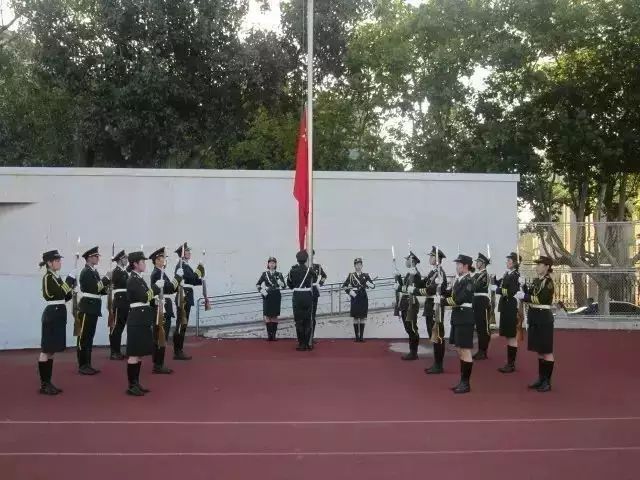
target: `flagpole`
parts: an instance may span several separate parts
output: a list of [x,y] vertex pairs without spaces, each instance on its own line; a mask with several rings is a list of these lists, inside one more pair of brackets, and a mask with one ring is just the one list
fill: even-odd
[[308,212],[307,235],[307,249],[309,256],[309,265],[313,266],[313,227],[314,223],[313,208],[314,204],[313,195],[313,16],[314,0],[308,0],[307,5],[307,106],[307,126],[308,172]]

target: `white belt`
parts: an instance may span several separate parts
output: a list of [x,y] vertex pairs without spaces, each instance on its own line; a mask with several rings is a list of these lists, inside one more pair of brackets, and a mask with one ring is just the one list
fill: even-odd
[[311,288],[294,288],[293,291],[297,291],[301,292],[306,291],[311,291]]
[[487,293],[474,293],[474,297],[485,297],[489,298],[489,294]]
[[188,284],[183,284],[182,287],[188,289],[193,289],[194,285]]
[[531,304],[530,302],[529,306],[532,308],[539,309],[550,310],[551,308],[551,306],[550,305],[542,304]]
[[67,302],[64,300],[52,300],[50,301],[46,301],[46,304],[49,305],[63,305]]
[[[175,294],[170,295],[166,294],[165,293],[164,298],[163,296],[164,300],[174,300],[175,296]],[[155,297],[154,295],[154,300],[160,300],[160,297],[156,295]]]
[[101,299],[101,295],[86,293],[81,291],[80,293],[82,296],[82,297],[98,299]]
[[436,296],[434,295],[429,295],[431,296],[427,296],[424,298],[429,299],[435,299]]
[[149,303],[147,302],[136,302],[130,304],[130,308],[137,308],[142,307],[149,306]]
[[457,305],[453,306],[455,309],[455,307],[466,308],[472,308],[472,304],[470,303],[464,303],[460,305]]
[[127,289],[125,288],[123,289],[116,289],[112,290],[112,294],[121,293],[126,293],[127,291]]

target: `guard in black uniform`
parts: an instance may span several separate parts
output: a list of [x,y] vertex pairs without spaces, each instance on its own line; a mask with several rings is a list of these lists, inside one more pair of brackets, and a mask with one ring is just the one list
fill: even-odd
[[554,261],[546,256],[540,256],[536,263],[536,272],[538,276],[530,286],[525,286],[524,291],[516,292],[516,298],[530,304],[527,317],[528,323],[528,350],[536,352],[539,356],[538,360],[539,376],[537,380],[528,386],[532,389],[536,389],[539,392],[547,392],[551,390],[551,381],[554,365],[553,345],[554,325],[554,317],[551,309],[554,293],[554,282],[550,276]]
[[498,310],[500,313],[500,324],[499,331],[501,336],[507,338],[507,363],[498,369],[502,373],[514,373],[518,347],[517,333],[518,325],[518,305],[515,295],[520,288],[519,261],[518,255],[512,251],[507,258],[507,270],[502,279],[497,279],[491,289],[500,295]]
[[297,265],[294,265],[290,270],[287,277],[287,284],[289,288],[293,290],[292,303],[298,343],[296,350],[301,351],[312,350],[313,346],[310,340],[311,335],[313,304],[313,299],[312,286],[317,280],[317,276],[315,271],[307,266],[308,259],[308,253],[305,251],[299,251],[296,255]]
[[474,292],[474,284],[470,274],[473,261],[470,256],[460,254],[455,260],[457,277],[452,286],[451,291],[444,294],[443,303],[452,307],[450,343],[456,347],[459,355],[461,376],[459,384],[452,388],[455,394],[470,393],[470,380],[473,364],[471,350],[473,346],[474,318],[472,304]]
[[355,272],[349,274],[343,284],[344,291],[350,296],[350,315],[353,319],[355,342],[364,342],[363,336],[366,320],[368,313],[368,296],[366,290],[376,288],[369,274],[362,272],[363,263],[362,258],[356,258],[354,261]]
[[486,269],[490,262],[490,260],[480,252],[475,260],[477,271],[473,276],[474,290],[473,307],[476,329],[478,340],[478,350],[473,356],[473,360],[485,360],[488,358],[487,353],[490,340],[490,327],[489,323],[491,306],[489,294],[489,281],[488,274]]
[[445,254],[433,245],[430,254],[430,264],[433,268],[421,282],[420,287],[408,287],[408,292],[412,293],[416,296],[426,296],[423,316],[425,317],[428,334],[433,346],[434,364],[430,367],[425,369],[425,373],[430,374],[439,374],[444,373],[443,364],[445,349],[444,309],[440,308],[440,319],[436,323],[435,310],[435,302],[441,292],[447,291],[447,280],[446,275],[441,265],[442,259],[446,258]]
[[193,288],[202,284],[202,280],[205,275],[205,267],[200,262],[194,271],[188,263],[191,258],[191,250],[186,242],[174,251],[179,255],[180,259],[176,267],[176,274],[179,268],[183,269],[183,278],[182,287],[184,290],[184,305],[177,305],[178,312],[176,326],[173,337],[174,353],[174,360],[191,360],[192,357],[184,353],[184,343],[186,331],[191,309],[195,305]]
[[[313,296],[312,319],[312,329],[310,337],[311,343],[315,337],[316,320],[316,316],[318,304],[320,293],[320,287],[324,285],[326,281],[327,277],[326,273],[320,264],[314,262],[313,266],[313,270],[317,279],[313,286]],[[315,257],[315,250],[313,250],[314,259]],[[311,348],[313,346],[310,344]]]
[[267,269],[262,273],[257,282],[256,286],[263,298],[263,312],[266,328],[268,341],[275,341],[278,328],[278,320],[281,310],[281,289],[286,288],[286,284],[283,274],[277,270],[277,261],[275,257],[269,257],[267,264]]
[[102,296],[107,294],[110,281],[106,276],[101,278],[96,268],[100,258],[99,250],[97,246],[88,250],[82,255],[87,263],[80,274],[79,283],[81,297],[78,306],[78,322],[76,334],[77,338],[77,357],[80,375],[94,375],[101,372],[91,366],[91,359],[93,343],[98,318],[102,316]]
[[128,388],[126,393],[133,396],[142,396],[150,391],[140,384],[139,380],[142,357],[152,354],[154,341],[152,328],[155,317],[155,310],[149,305],[155,294],[154,290],[149,287],[141,275],[146,269],[146,258],[143,252],[131,252],[128,256],[130,276],[127,282],[127,294],[130,304],[130,308],[127,323],[127,368]]
[[62,257],[56,249],[43,253],[40,268],[46,265],[47,270],[42,279],[42,294],[47,304],[43,312],[41,320],[41,352],[39,356],[38,367],[40,379],[40,394],[55,395],[62,393],[61,389],[51,383],[54,353],[65,351],[66,345],[66,332],[67,314],[66,303],[72,298],[75,279],[73,274],[69,274],[64,282],[60,277],[61,261]]
[[[163,315],[163,335],[164,339],[161,343],[159,336],[160,330],[157,317],[153,327],[154,347],[152,356],[153,362],[153,374],[171,374],[173,370],[165,366],[164,362],[165,358],[165,348],[164,344],[168,339],[171,326],[171,320],[174,316],[173,304],[175,295],[184,272],[182,268],[177,269],[173,280],[169,279],[164,270],[166,266],[166,255],[165,248],[163,247],[151,253],[149,258],[155,265],[150,277],[150,283],[158,289],[158,294],[162,289],[164,298]],[[151,305],[156,313],[158,309],[158,295],[151,300]],[[159,343],[163,344],[161,347]]]
[[[418,300],[414,294],[415,289],[422,285],[420,272],[416,269],[421,260],[411,251],[405,259],[408,270],[400,285],[396,276],[396,292],[400,293],[399,304],[399,309],[405,330],[409,337],[409,352],[401,357],[404,360],[418,360],[418,355],[417,353],[420,339],[417,322],[419,310],[419,304]],[[410,294],[409,287],[413,287]]]
[[129,308],[129,304],[126,292],[126,286],[129,275],[126,269],[128,261],[125,251],[123,249],[111,259],[116,265],[111,276],[115,323],[110,331],[109,338],[111,351],[110,356],[110,360],[122,360],[125,358],[121,352],[121,342],[122,334],[126,325],[127,317]]

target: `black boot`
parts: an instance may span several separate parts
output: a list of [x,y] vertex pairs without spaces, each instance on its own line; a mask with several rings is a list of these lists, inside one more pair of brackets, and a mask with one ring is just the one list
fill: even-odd
[[530,389],[537,389],[543,382],[543,372],[544,368],[543,364],[544,360],[540,357],[538,360],[538,376],[537,380],[528,385],[529,390]]
[[141,385],[139,380],[140,376],[141,366],[142,364],[140,360],[136,365],[135,376],[135,381],[136,385],[140,391],[141,391],[145,394],[150,392],[150,390],[146,388]]
[[52,380],[53,362],[53,358],[49,358],[47,362],[47,374],[49,386],[51,387],[59,393],[63,393],[63,390],[54,385],[51,380]]
[[418,351],[418,346],[417,342],[413,341],[410,341],[409,347],[410,349],[409,353],[406,354],[401,357],[402,360],[409,361],[417,360],[418,358],[417,349]]
[[78,366],[79,364],[78,372],[82,375],[95,375],[96,373],[94,369],[92,369],[88,363],[86,352],[82,349],[78,349],[77,352]]
[[93,367],[92,364],[92,350],[86,350],[85,353],[86,362],[88,366],[88,368],[92,370],[94,375],[100,373],[100,370]]
[[515,372],[515,364],[517,353],[518,347],[507,346],[507,363],[502,367],[498,369],[499,372],[504,373],[511,373]]
[[267,336],[267,341],[272,341],[272,330],[271,326],[272,324],[273,323],[269,322],[265,324],[266,328]]
[[355,323],[353,324],[354,332],[354,340],[355,342],[359,342],[359,324]]
[[136,374],[137,368],[139,364],[135,364],[127,363],[128,388],[126,391],[127,394],[133,396],[143,396],[145,393],[141,390],[136,382]]
[[484,360],[488,359],[487,353],[486,350],[480,350],[479,348],[478,352],[475,353],[472,358],[475,360]]
[[553,371],[554,365],[554,361],[550,361],[542,360],[542,372],[543,376],[541,384],[535,389],[539,392],[547,392],[551,390],[551,378]]
[[304,335],[304,331],[302,327],[300,326],[296,326],[296,332],[298,341],[298,345],[296,349],[298,351],[303,351],[307,350],[307,346],[305,342]]
[[56,395],[59,393],[50,383],[50,376],[49,365],[48,361],[38,361],[38,367],[40,379],[41,384],[39,392],[40,394],[49,395]]
[[169,368],[164,365],[165,353],[165,347],[157,347],[157,350],[154,352],[153,361],[154,364],[152,372],[154,374],[169,374],[173,373],[173,370]]
[[440,374],[444,373],[443,365],[444,349],[444,340],[439,343],[433,343],[433,350],[434,362],[432,366],[424,370],[426,374]]
[[460,361],[461,367],[461,379],[460,384],[452,391],[456,394],[462,394],[471,392],[470,383],[470,377],[472,372],[473,362],[467,362],[462,360]]
[[359,325],[359,340],[362,344],[363,343],[365,342],[363,336],[364,334],[365,324],[363,319]]
[[278,322],[273,322],[271,323],[272,327],[272,341],[277,341],[277,334],[278,326]]

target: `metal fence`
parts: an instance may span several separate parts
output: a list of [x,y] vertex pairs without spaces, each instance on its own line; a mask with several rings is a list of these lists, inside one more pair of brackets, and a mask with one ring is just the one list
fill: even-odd
[[523,260],[520,272],[527,278],[535,278],[535,259],[540,255],[546,255],[555,259],[556,264],[552,275],[555,285],[555,300],[561,308],[571,311],[577,309],[586,315],[610,316],[623,315],[640,315],[640,222],[553,222],[520,224],[519,250]]
[[[245,325],[263,321],[262,306],[262,296],[255,291],[208,297],[214,308],[206,312],[204,306],[204,298],[200,298],[197,303],[196,316],[196,335],[200,335],[200,330],[204,328],[225,327],[236,325]],[[329,315],[333,316],[349,313],[350,303],[349,298],[344,291],[341,283],[331,283],[320,287],[320,294],[317,313],[318,316]],[[395,297],[393,288],[394,278],[379,278],[375,280],[375,288],[367,290],[370,311],[392,308]],[[292,290],[282,290],[282,307],[280,319],[284,321],[293,317],[291,304]]]

